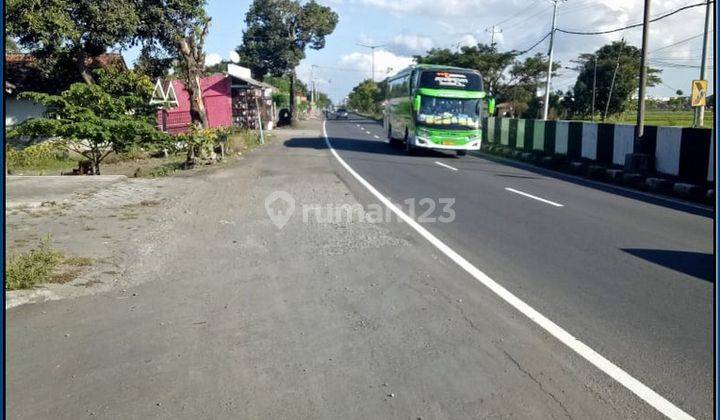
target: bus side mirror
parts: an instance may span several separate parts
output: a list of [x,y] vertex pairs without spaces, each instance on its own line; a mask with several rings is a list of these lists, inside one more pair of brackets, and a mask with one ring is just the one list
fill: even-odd
[[495,111],[495,99],[493,98],[488,98],[488,115],[490,116],[494,115]]
[[421,102],[421,95],[416,95],[414,98],[413,105],[413,109],[416,113],[417,112],[420,110]]

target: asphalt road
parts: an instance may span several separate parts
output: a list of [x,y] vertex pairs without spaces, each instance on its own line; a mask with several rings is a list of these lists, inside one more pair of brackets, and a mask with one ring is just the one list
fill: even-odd
[[604,187],[563,176],[475,156],[459,158],[452,153],[424,152],[407,157],[400,148],[387,143],[381,124],[357,117],[347,121],[327,121],[327,133],[332,145],[349,166],[384,195],[409,212],[404,200],[455,198],[456,219],[450,223],[424,223],[424,227],[503,286],[557,324],[677,406],[696,417],[711,418],[713,389],[713,298],[712,211],[673,201]]
[[[169,222],[167,231],[154,236],[132,264],[124,268],[114,289],[71,299],[24,305],[6,311],[6,398],[9,419],[142,418],[396,418],[400,419],[513,418],[661,418],[660,413],[579,356],[478,282],[404,223],[306,219],[300,209],[358,204],[368,207],[379,202],[329,153],[318,122],[308,122],[306,131],[274,132],[280,138],[237,163],[177,185],[182,199],[157,208]],[[672,269],[656,263],[647,248],[709,254],[710,219],[617,196],[477,158],[459,160],[443,155],[405,157],[380,140],[380,126],[370,121],[329,122],[333,145],[361,175],[398,202],[404,197],[455,197],[455,222],[425,225],[436,235],[522,299],[692,415],[711,418],[711,282],[701,279],[705,272],[681,273],[699,265],[691,260]],[[293,198],[296,211],[281,230],[267,217],[265,199],[282,190]],[[508,187],[565,205],[558,207],[503,189]]]

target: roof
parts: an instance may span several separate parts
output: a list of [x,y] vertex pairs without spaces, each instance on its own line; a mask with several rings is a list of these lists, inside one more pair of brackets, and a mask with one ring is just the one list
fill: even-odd
[[441,69],[461,71],[467,71],[480,74],[477,70],[468,68],[464,68],[453,66],[444,65],[428,64],[413,64],[397,72],[395,75],[387,77],[387,79],[393,79],[408,73],[414,69]]
[[267,83],[256,80],[252,78],[244,77],[236,75],[229,75],[232,79],[239,80],[253,86],[261,88],[273,90],[273,91],[277,90],[277,88]]
[[[54,72],[50,75],[44,75],[41,70],[39,61],[32,54],[16,53],[5,54],[5,74],[6,78],[5,91],[12,94],[27,91],[33,91],[49,93],[55,93],[65,90],[71,83],[82,82],[82,78],[74,66],[67,66],[62,70]],[[122,55],[115,53],[107,53],[96,57],[86,59],[86,65],[89,69],[108,68],[123,70],[128,69]]]

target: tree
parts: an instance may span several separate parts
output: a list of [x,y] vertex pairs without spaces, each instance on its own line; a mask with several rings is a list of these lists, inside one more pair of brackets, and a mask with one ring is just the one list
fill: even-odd
[[[639,49],[621,40],[604,45],[593,54],[581,54],[576,61],[579,73],[574,89],[574,113],[581,116],[587,116],[591,114],[593,94],[592,95],[594,75],[596,74],[595,84],[596,88],[594,110],[602,113],[603,119],[608,115],[618,114],[627,109],[629,97],[638,90],[639,80],[640,54]],[[647,86],[654,86],[662,81],[658,74],[662,71],[654,68],[648,68]]]
[[379,112],[378,102],[381,92],[377,83],[369,79],[366,79],[353,88],[352,92],[348,96],[348,106],[351,108],[367,114],[375,114]]
[[[190,97],[190,114],[194,127],[197,132],[204,128],[208,128],[209,124],[205,107],[202,96],[202,87],[200,82],[205,70],[205,58],[204,43],[209,30],[210,20],[204,9],[205,0],[139,0],[140,4],[142,23],[140,27],[139,36],[145,47],[150,51],[155,51],[155,57],[162,53],[175,58],[185,85]],[[187,165],[192,166],[196,162],[195,147],[188,148]]]
[[247,13],[245,21],[247,28],[243,34],[243,44],[236,48],[241,57],[241,62],[249,67],[255,77],[261,80],[268,74],[279,76],[287,74],[289,78],[290,106],[291,117],[295,119],[295,68],[305,56],[306,47],[317,50],[325,47],[325,37],[334,31],[338,21],[338,15],[328,7],[320,5],[313,0],[301,5],[298,0],[254,0]]
[[94,73],[95,84],[78,83],[72,84],[70,88],[58,95],[33,92],[20,93],[19,97],[29,99],[47,106],[44,117],[30,119],[20,124],[16,129],[9,133],[10,137],[23,136],[34,138],[58,137],[61,144],[90,160],[94,174],[99,175],[101,162],[111,153],[125,151],[135,146],[144,147],[162,144],[167,136],[155,129],[153,111],[148,105],[154,86],[146,76],[141,76],[132,71],[120,72],[107,72],[100,70]]
[[487,90],[495,94],[500,86],[504,70],[514,62],[517,52],[515,51],[500,52],[495,44],[489,45],[480,43],[474,46],[466,46],[461,48],[459,52],[453,52],[448,49],[432,49],[424,56],[414,56],[415,61],[420,64],[433,64],[454,66],[473,69],[479,71],[483,77]]
[[[542,101],[537,95],[540,89],[544,85],[547,75],[548,59],[542,54],[538,54],[528,57],[523,61],[516,60],[508,72],[510,78],[498,86],[497,98],[503,102],[511,102],[517,115],[521,115],[533,118],[538,118],[537,107],[542,108]],[[559,62],[553,62],[553,76],[557,75],[556,71],[561,67]]]
[[8,0],[7,4],[6,19],[8,31],[21,47],[29,51],[42,62],[41,68],[50,75],[63,62],[72,62],[84,81],[89,84],[95,83],[92,72],[87,68],[88,60],[106,52],[108,48],[129,44],[136,34],[140,22],[136,7],[132,2],[121,0],[57,0],[47,1],[25,0]]

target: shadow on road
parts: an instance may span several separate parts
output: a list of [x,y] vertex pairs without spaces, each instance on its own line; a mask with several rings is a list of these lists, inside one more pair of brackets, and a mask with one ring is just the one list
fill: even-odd
[[[366,140],[347,138],[332,137],[332,145],[334,149],[344,151],[349,151],[392,156],[404,156],[406,154],[401,145],[392,145],[383,141],[373,140]],[[314,139],[306,138],[294,138],[283,142],[284,146],[292,148],[311,148],[319,150],[328,148],[323,138]],[[439,151],[424,149],[415,149],[412,156],[431,158],[457,158],[457,156]]]
[[714,258],[712,254],[696,252],[650,249],[631,249],[621,249],[634,256],[664,267],[710,282],[714,282]]

